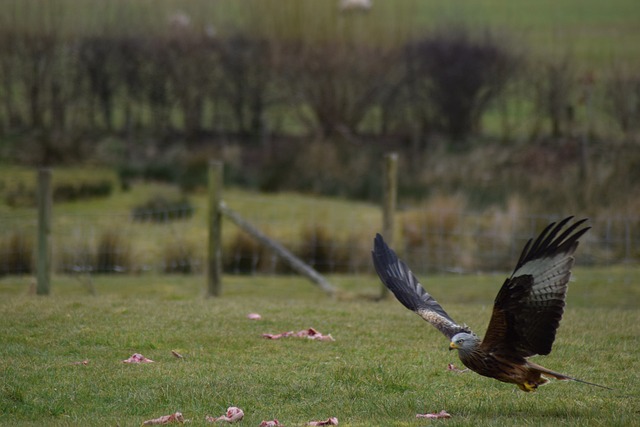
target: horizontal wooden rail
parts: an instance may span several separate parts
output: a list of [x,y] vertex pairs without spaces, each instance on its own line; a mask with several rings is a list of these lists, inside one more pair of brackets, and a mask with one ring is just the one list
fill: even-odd
[[221,201],[218,208],[220,213],[254,238],[266,247],[275,253],[290,265],[290,267],[310,280],[324,291],[332,296],[335,295],[335,290],[328,280],[314,269],[296,256],[279,243],[267,236],[247,221]]

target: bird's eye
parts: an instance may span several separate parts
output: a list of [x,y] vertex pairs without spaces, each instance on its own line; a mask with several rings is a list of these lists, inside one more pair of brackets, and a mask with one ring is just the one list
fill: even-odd
[[458,342],[458,344],[460,344],[464,343],[464,339],[459,339]]

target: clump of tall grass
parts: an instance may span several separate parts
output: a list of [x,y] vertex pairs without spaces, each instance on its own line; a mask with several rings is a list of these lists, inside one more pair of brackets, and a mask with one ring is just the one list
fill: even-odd
[[17,231],[4,238],[0,238],[0,276],[9,275],[19,275],[32,273],[34,258],[34,248],[32,239],[27,236],[24,232]]
[[223,268],[225,272],[239,274],[272,273],[283,270],[282,264],[277,257],[245,232],[238,231],[230,243],[226,245],[223,251]]
[[102,231],[98,236],[96,242],[92,244],[91,239],[79,239],[65,246],[60,252],[60,257],[58,261],[58,268],[61,272],[74,274],[83,273],[112,273],[131,272],[133,264],[131,245],[123,233],[115,229],[108,229]]
[[[468,231],[476,236],[474,240],[474,266],[485,271],[506,271],[513,268],[519,254],[527,239],[534,236],[528,236],[529,230],[523,220],[526,216],[526,207],[524,201],[516,195],[508,199],[504,206],[497,205],[491,206],[484,214],[479,215],[470,222]],[[515,239],[514,236],[521,236],[521,239]]]
[[[338,273],[351,271],[353,259],[362,259],[352,252],[353,246],[332,232],[326,226],[315,224],[317,225],[303,225],[300,230],[299,237],[293,247],[288,248],[296,256],[320,273]],[[230,243],[225,246],[223,253],[223,265],[226,272],[243,274],[266,273],[291,273],[290,268],[274,253],[244,232],[238,231]]]
[[117,230],[105,230],[98,238],[95,257],[95,273],[118,273],[131,271],[131,267],[133,266],[131,246],[130,243],[122,233]]
[[95,251],[87,240],[78,240],[74,241],[68,241],[61,250],[58,262],[58,270],[64,273],[76,274],[79,273],[90,273],[96,270]]
[[436,268],[450,270],[468,269],[474,265],[474,243],[466,232],[466,218],[464,214],[466,207],[466,200],[460,196],[436,196],[428,201],[425,205],[419,208],[405,212],[401,215],[402,233],[404,238],[406,254],[404,256],[409,265],[414,265],[417,270],[432,270]]
[[164,222],[177,219],[185,219],[189,218],[193,215],[194,209],[190,201],[183,197],[175,200],[172,200],[162,195],[154,195],[145,202],[133,208],[132,213],[133,219],[139,221],[145,221]]
[[325,226],[320,224],[302,226],[298,254],[300,258],[319,272],[324,273],[328,273],[347,272],[349,268],[350,248],[343,242]]
[[198,272],[200,264],[196,258],[196,253],[194,245],[183,239],[179,239],[176,241],[171,241],[164,247],[163,256],[163,273],[177,273],[188,274]]

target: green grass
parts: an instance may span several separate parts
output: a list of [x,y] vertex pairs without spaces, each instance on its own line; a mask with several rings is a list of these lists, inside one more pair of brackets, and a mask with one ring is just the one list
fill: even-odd
[[[0,425],[106,425],[137,426],[147,419],[179,411],[195,425],[206,425],[204,415],[221,415],[228,406],[240,406],[246,413],[242,425],[255,426],[262,420],[276,418],[288,426],[302,425],[309,420],[337,416],[345,426],[422,426],[429,423],[414,419],[416,413],[447,410],[453,418],[432,425],[464,426],[513,425],[636,425],[640,403],[640,297],[638,268],[577,269],[569,294],[568,305],[552,355],[535,359],[544,366],[617,389],[612,392],[580,384],[554,381],[534,394],[524,394],[515,387],[469,373],[459,374],[445,371],[448,362],[460,364],[455,354],[448,352],[445,338],[391,298],[382,302],[372,302],[380,287],[374,276],[334,276],[330,278],[343,292],[333,301],[299,277],[225,277],[223,298],[203,299],[203,276],[96,276],[94,280],[98,297],[91,297],[79,282],[63,276],[54,278],[52,297],[28,296],[28,278],[7,277],[0,280],[0,403]],[[482,334],[488,320],[492,300],[504,277],[494,275],[429,277],[424,283],[455,319],[464,321]],[[292,339],[271,342],[260,337],[262,333],[301,329],[311,326],[334,336],[336,342],[316,342]],[[149,365],[127,365],[120,362],[137,351],[157,362]],[[248,321],[245,314],[256,311],[263,315],[263,321]],[[173,349],[186,356],[181,361],[170,354]],[[88,358],[88,366],[71,364]]]

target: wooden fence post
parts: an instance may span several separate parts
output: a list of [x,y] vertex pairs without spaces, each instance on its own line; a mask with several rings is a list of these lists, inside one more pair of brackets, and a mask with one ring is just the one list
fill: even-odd
[[221,293],[222,284],[221,282],[222,276],[221,272],[222,268],[222,241],[220,204],[222,200],[223,182],[223,163],[220,161],[212,161],[209,163],[208,176],[208,201],[209,205],[208,214],[208,227],[209,231],[208,242],[208,279],[207,296],[212,297],[218,297]]
[[37,194],[38,226],[37,249],[37,282],[36,293],[39,295],[48,295],[50,292],[51,250],[50,233],[51,235],[52,196],[51,181],[52,173],[50,169],[38,169],[37,184],[38,187]]
[[[392,248],[394,244],[394,215],[396,210],[397,198],[397,174],[398,156],[396,152],[388,153],[384,156],[383,187],[383,216],[382,233],[387,244]],[[386,298],[389,293],[388,289],[382,284],[380,298]]]

